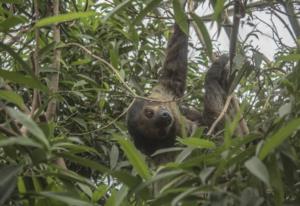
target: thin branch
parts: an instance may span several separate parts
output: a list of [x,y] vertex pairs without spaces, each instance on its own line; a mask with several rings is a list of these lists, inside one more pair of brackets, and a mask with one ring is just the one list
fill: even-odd
[[[55,48],[54,51],[53,65],[53,69],[57,71],[50,77],[50,82],[49,89],[54,93],[58,91],[59,80],[60,60],[61,56],[61,52],[60,48]],[[48,121],[51,121],[56,114],[56,107],[57,103],[55,99],[52,99],[49,103],[47,108],[46,117]],[[53,27],[53,34],[54,42],[58,45],[60,42],[60,28],[58,24],[55,24]],[[55,16],[59,15],[59,0],[54,0],[53,7],[53,15]]]
[[69,135],[83,135],[90,134],[94,132],[102,130],[112,125],[113,124],[128,112],[128,111],[131,107],[135,101],[136,100],[132,100],[132,101],[126,109],[118,116],[110,122],[107,124],[101,127],[88,132],[78,133],[72,133]]
[[[39,59],[39,54],[38,56],[39,50],[39,46],[40,32],[38,27],[36,27],[35,30],[35,49],[33,55],[33,67],[35,76],[38,77],[39,75],[40,70]],[[36,110],[40,105],[39,91],[36,89],[34,89],[33,94],[32,103],[31,116],[33,116],[33,115]],[[38,0],[34,0],[35,20],[36,21],[38,20],[40,16],[39,11],[39,2]]]
[[80,48],[89,55],[94,58],[106,65],[115,75],[117,78],[131,94],[136,97],[137,95],[135,93],[123,79],[120,75],[118,71],[108,62],[102,58],[94,54],[88,49],[82,45],[81,45],[77,43],[69,43],[65,45],[68,46],[75,46]]
[[11,130],[7,128],[2,125],[0,125],[0,132],[4,133],[5,134],[10,137],[14,136],[12,137],[20,136],[12,130]]
[[290,23],[297,38],[300,38],[300,28],[299,19],[298,19],[296,14],[295,11],[293,4],[291,1],[284,0],[279,0],[280,4],[285,8],[286,12],[286,13],[290,14],[288,16]]
[[231,100],[232,99],[234,95],[232,94],[228,96],[225,103],[224,107],[222,111],[219,115],[217,119],[215,120],[207,133],[208,136],[212,135],[212,134],[216,127],[218,123],[222,120],[225,115],[227,111],[229,106],[230,106]]

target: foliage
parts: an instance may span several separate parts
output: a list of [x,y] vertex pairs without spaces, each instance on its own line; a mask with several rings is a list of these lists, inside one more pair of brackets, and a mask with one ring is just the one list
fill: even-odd
[[[189,12],[183,11],[178,0],[166,1],[153,0],[143,1],[125,0],[101,1],[81,0],[61,1],[59,5],[60,15],[53,15],[53,9],[58,1],[0,0],[0,141],[0,205],[192,205],[297,205],[300,201],[300,131],[300,35],[297,31],[300,27],[292,13],[287,18],[281,8],[289,12],[298,7],[290,1],[249,1],[247,6],[243,8],[242,23],[252,27],[245,38],[235,42],[237,47],[232,69],[232,88],[243,103],[242,107],[251,132],[246,137],[233,137],[232,132],[237,123],[229,123],[217,138],[206,137],[202,127],[190,139],[178,139],[176,147],[158,151],[156,155],[173,155],[175,160],[157,168],[134,148],[127,133],[124,114],[136,94],[143,95],[156,83],[159,69],[164,61],[164,50],[174,19],[187,32],[187,19],[194,20],[193,26],[198,39],[190,42],[189,68],[186,97],[182,103],[202,110],[204,71],[217,53],[218,45],[208,28],[207,21],[218,25],[218,32],[226,28],[224,10],[233,11],[233,3],[246,1],[189,1]],[[269,24],[261,20],[266,26],[274,28],[273,40],[279,47],[271,61],[255,47],[251,39],[260,37],[264,31],[257,30],[258,18],[253,12],[259,9],[269,12],[272,19],[286,17],[290,23],[285,25],[293,38],[293,46],[286,46],[273,21]],[[213,15],[202,16],[196,12],[209,4]],[[55,119],[48,118],[48,107],[54,101],[56,105]],[[55,40],[53,27],[60,27],[60,41]],[[55,89],[52,76],[58,78],[59,87]],[[68,169],[58,162],[63,158]],[[221,143],[215,139],[225,139]]]

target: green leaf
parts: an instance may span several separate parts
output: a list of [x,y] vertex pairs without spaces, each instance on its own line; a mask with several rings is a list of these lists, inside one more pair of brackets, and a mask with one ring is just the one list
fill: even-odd
[[266,138],[266,141],[262,147],[259,153],[259,158],[262,160],[271,152],[276,148],[287,138],[294,132],[300,128],[300,118],[298,118],[290,121],[283,127],[282,127],[276,132],[272,135],[270,137]]
[[162,0],[153,0],[149,1],[145,8],[138,14],[134,21],[134,23],[135,25],[140,23],[142,20],[147,14],[149,12],[159,5],[161,1]]
[[59,23],[73,20],[82,18],[86,18],[91,16],[95,16],[97,14],[93,11],[89,11],[85,12],[72,12],[65,14],[63,14],[55,16],[44,18],[38,21],[35,26],[37,27],[41,27],[52,24],[56,24]]
[[146,163],[141,154],[135,147],[132,143],[132,142],[128,140],[128,139],[115,134],[116,135],[113,135],[116,140],[117,140],[125,154],[129,161],[140,176],[147,180],[148,179],[150,178],[150,171]]
[[220,0],[216,1],[216,2],[214,6],[214,10],[213,19],[215,20],[219,19],[219,16],[220,18],[222,12],[224,8],[224,0]]
[[19,24],[27,22],[25,20],[25,19],[20,16],[10,16],[0,23],[0,31],[5,32],[6,32],[11,28]]
[[271,155],[270,161],[268,161],[268,165],[267,165],[270,171],[273,171],[271,172],[270,173],[270,181],[272,186],[274,190],[274,197],[276,201],[275,202],[275,206],[279,206],[283,205],[284,199],[284,187],[282,179],[281,171],[280,170],[281,166],[281,162],[276,158],[276,154],[272,155]]
[[4,205],[4,203],[10,196],[14,191],[15,188],[17,184],[17,176],[20,171],[21,171],[22,167],[19,165],[8,165],[0,168],[0,178],[1,176],[0,183],[0,205]]
[[212,59],[212,45],[210,36],[207,30],[205,25],[200,17],[194,13],[191,13],[191,16],[195,22],[197,26],[197,28],[195,28],[197,33],[200,32],[202,37],[203,37],[205,44],[206,50],[205,50],[208,56]]
[[78,163],[78,164],[89,168],[94,169],[104,174],[105,172],[106,174],[109,170],[109,169],[95,161],[84,158],[74,155],[73,154],[64,152],[65,153],[58,153],[58,156],[61,156],[68,159],[73,162]]
[[269,175],[268,171],[266,167],[260,159],[255,156],[245,162],[245,166],[251,173],[262,181],[269,187],[270,185],[269,179]]
[[188,138],[179,138],[178,141],[185,145],[198,148],[211,149],[216,147],[214,143],[214,142],[207,140],[198,138],[190,137]]
[[175,18],[176,23],[178,24],[180,28],[184,33],[188,35],[189,26],[187,18],[185,14],[184,9],[180,2],[180,0],[173,0],[173,7]]
[[37,139],[38,142],[42,143],[45,147],[45,148],[49,148],[50,146],[48,140],[43,132],[33,120],[26,115],[18,111],[11,108],[6,108],[6,109],[10,115],[12,117],[18,121],[29,130],[29,132],[33,134]]
[[108,186],[106,185],[100,185],[93,193],[92,197],[92,201],[96,203],[97,202],[105,195],[108,190]]
[[36,194],[49,198],[65,203],[68,205],[77,206],[91,206],[94,205],[90,203],[77,198],[77,197],[70,196],[68,193],[50,192],[40,192]]
[[28,76],[25,75],[17,72],[12,72],[0,69],[0,77],[1,77],[14,83],[22,84],[31,88],[39,89],[40,90],[46,92],[48,91],[47,87],[40,82],[40,81],[35,78]]
[[32,147],[43,148],[41,144],[35,142],[31,139],[27,137],[11,137],[7,139],[0,140],[0,147],[3,147],[15,145],[30,146]]
[[16,93],[12,91],[0,90],[0,99],[7,100],[5,101],[13,103],[15,104],[21,108],[25,107],[24,106],[24,102],[22,97]]
[[163,172],[159,174],[152,177],[152,178],[141,184],[133,191],[135,192],[139,192],[146,187],[156,182],[164,180],[180,174],[182,174],[183,171],[179,170],[173,170],[171,171]]
[[281,56],[277,59],[280,61],[292,61],[297,62],[295,61],[300,61],[300,54],[290,54],[285,56]]
[[33,75],[33,73],[31,67],[19,56],[20,55],[16,53],[10,46],[6,45],[1,42],[0,43],[0,48],[2,51],[6,51],[7,52],[20,64],[22,68],[30,74]]
[[111,17],[117,13],[121,11],[127,7],[132,0],[126,0],[116,6],[110,13],[109,11],[109,14],[102,20],[105,22]]

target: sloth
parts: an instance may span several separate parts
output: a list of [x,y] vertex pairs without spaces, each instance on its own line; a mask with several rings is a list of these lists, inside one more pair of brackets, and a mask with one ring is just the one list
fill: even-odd
[[187,69],[188,41],[188,35],[184,33],[175,22],[173,33],[168,43],[165,61],[162,68],[158,84],[152,90],[150,94],[147,98],[137,98],[129,109],[127,115],[127,127],[130,135],[133,139],[135,146],[146,155],[151,155],[157,150],[174,146],[175,140],[177,136],[182,137],[191,136],[198,126],[202,126],[209,127],[216,119],[222,111],[227,95],[227,72],[226,65],[229,59],[225,56],[222,56],[216,61],[212,65],[206,74],[205,83],[204,109],[203,113],[186,108],[179,108],[177,103],[179,99],[183,97],[186,85]]

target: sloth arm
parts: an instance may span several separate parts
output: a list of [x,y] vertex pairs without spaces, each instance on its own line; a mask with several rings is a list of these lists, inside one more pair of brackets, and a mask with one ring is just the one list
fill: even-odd
[[179,98],[183,96],[185,90],[187,71],[187,66],[188,44],[188,35],[181,30],[177,24],[175,24],[173,33],[168,43],[166,54],[165,62],[164,62],[160,77],[159,82],[167,91],[171,92],[173,96]]

